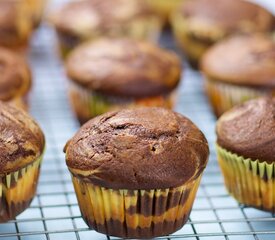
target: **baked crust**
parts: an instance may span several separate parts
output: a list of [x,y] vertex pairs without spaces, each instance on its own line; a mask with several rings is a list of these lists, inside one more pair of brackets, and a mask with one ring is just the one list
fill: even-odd
[[201,63],[201,68],[208,78],[219,81],[240,85],[260,87],[275,87],[275,42],[271,36],[262,34],[255,34],[253,35],[235,36],[219,43],[210,49],[204,56]]
[[95,118],[86,123],[72,139],[67,144],[64,149],[66,153],[66,162],[71,172],[76,176],[100,186],[115,189],[161,189],[180,186],[185,183],[198,178],[206,166],[209,153],[208,144],[202,132],[188,119],[177,113],[161,108],[140,108],[133,110],[126,110],[108,113]]
[[120,25],[141,18],[154,15],[151,10],[147,7],[145,3],[141,4],[142,0],[110,0],[106,1],[98,0],[84,0],[82,1],[70,2],[66,4],[61,8],[55,12],[50,16],[50,21],[54,24],[58,31],[69,33],[73,35],[82,36],[90,35],[93,32],[108,32],[112,29],[114,29]]
[[274,19],[272,14],[260,6],[250,2],[241,0],[200,0],[196,1],[186,1],[178,12],[186,22],[188,30],[192,36],[206,42],[214,42],[218,40],[234,33],[266,32],[271,32],[274,27]]
[[27,7],[24,1],[12,1],[6,0],[4,1],[0,1],[0,45],[10,48],[17,49],[17,50],[26,45],[31,33],[32,27],[31,19],[28,17],[29,12]]
[[11,105],[6,103],[0,102],[0,174],[10,173],[16,171],[38,159],[42,154],[44,149],[45,141],[44,136],[40,128],[30,116],[24,111],[16,108]]
[[145,97],[168,93],[177,86],[181,76],[181,64],[179,59],[174,53],[160,48],[152,43],[126,38],[118,39],[102,39],[84,44],[78,48],[74,50],[68,58],[66,64],[67,74],[69,78],[81,85],[95,91],[111,95],[115,95],[129,97]]
[[31,74],[30,69],[28,65],[24,59],[20,56],[13,52],[4,48],[0,47],[0,100],[4,101],[8,101],[17,96],[23,96],[30,90],[31,86]]
[[216,129],[217,135],[217,142],[219,146],[229,151],[245,158],[249,158],[252,160],[258,160],[261,162],[273,163],[275,160],[275,109],[275,98],[269,97],[261,98],[247,102],[244,104],[236,107],[222,115],[222,116],[218,121]]

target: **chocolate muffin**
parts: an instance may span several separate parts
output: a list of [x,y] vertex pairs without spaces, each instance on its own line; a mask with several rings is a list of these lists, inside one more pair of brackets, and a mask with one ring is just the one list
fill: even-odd
[[24,1],[19,1],[1,0],[0,3],[0,46],[8,47],[9,48],[22,51],[27,47],[29,38],[30,38],[32,27],[32,23],[29,14],[28,8]]
[[23,111],[7,103],[0,102],[0,173],[0,222],[5,222],[14,218],[28,207],[35,194],[38,180],[40,166],[42,158],[45,142],[44,135],[39,127],[29,115]]
[[205,76],[205,80],[206,92],[217,116],[221,116],[220,115],[234,106],[250,99],[262,96],[275,95],[275,41],[271,36],[255,34],[257,35],[241,36],[235,36],[218,44],[209,50],[205,55],[202,60],[201,68]]
[[106,39],[106,38],[84,44],[74,50],[67,60],[66,65],[67,74],[70,79],[69,93],[72,106],[80,122],[83,123],[92,118],[108,111],[141,106],[155,106],[172,108],[175,96],[175,90],[179,82],[181,75],[181,66],[179,58],[173,53],[167,50],[162,49],[152,43],[125,38],[113,39]]
[[242,105],[236,107],[224,114],[219,120],[217,124],[217,145],[218,159],[223,173],[226,186],[229,192],[241,203],[264,210],[275,213],[275,196],[274,191],[275,187],[274,183],[275,141],[275,97],[266,97],[249,101]]
[[75,46],[84,41],[93,40],[99,37],[118,37],[125,36],[139,39],[156,41],[159,36],[162,24],[160,20],[148,7],[143,0],[110,0],[106,1],[98,0],[82,0],[84,1],[70,2],[56,12],[52,14],[51,21],[55,27],[59,38],[61,53],[64,58]]
[[65,145],[66,162],[71,173],[74,186],[83,218],[90,227],[101,233],[126,238],[150,238],[169,234],[182,227],[188,219],[200,180],[202,173],[206,166],[209,152],[207,142],[203,134],[190,120],[179,114],[163,108],[152,108],[148,107],[107,113],[91,120],[83,126],[73,138]]
[[28,65],[24,59],[20,56],[13,52],[7,49],[0,47],[0,100],[2,101],[9,102],[25,110],[28,108],[27,99],[28,93],[31,87],[31,73]]
[[174,14],[172,22],[174,28],[174,32],[180,47],[182,48],[193,66],[197,67],[198,63],[202,56],[208,48],[226,37],[234,34],[262,32],[271,32],[274,27],[274,19],[273,15],[263,8],[253,3],[247,1],[239,0],[198,0],[194,1],[188,1]]

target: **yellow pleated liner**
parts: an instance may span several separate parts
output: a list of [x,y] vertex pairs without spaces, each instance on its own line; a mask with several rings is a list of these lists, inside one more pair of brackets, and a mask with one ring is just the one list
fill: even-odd
[[254,99],[259,97],[271,95],[275,96],[275,88],[273,89],[256,88],[238,85],[234,84],[230,84],[211,79],[206,77],[205,80],[205,89],[211,104],[215,113],[217,117],[221,116],[223,113],[229,110],[233,107],[242,103],[248,100]]
[[176,9],[178,7],[186,0],[146,0],[147,4],[148,2],[149,7],[151,7],[153,11],[159,15],[164,21],[169,21],[169,19],[171,15]]
[[47,0],[24,0],[26,3],[29,10],[30,15],[33,22],[33,26],[34,28],[38,27],[41,21],[43,14],[44,10]]
[[176,39],[178,46],[183,50],[185,54],[192,66],[198,68],[199,66],[199,62],[201,58],[208,49],[217,41],[223,38],[223,32],[220,31],[206,22],[204,24],[200,19],[196,20],[195,18],[187,18],[183,16],[180,11],[175,11],[171,18],[171,24],[173,29],[173,33]]
[[28,106],[28,94],[27,94],[23,96],[17,96],[12,99],[8,101],[8,103],[13,105],[18,108],[22,109],[26,111],[28,111],[29,107]]
[[69,85],[69,94],[71,105],[80,121],[81,122],[85,122],[90,119],[96,116],[100,115],[109,111],[113,111],[128,108],[133,108],[143,106],[147,106],[162,107],[170,109],[174,108],[176,96],[176,90],[168,94],[138,99],[134,99],[118,97],[110,97],[93,91],[85,88],[74,82],[70,80]]
[[97,186],[89,182],[85,182],[79,178],[72,175],[72,179],[77,197],[82,216],[89,227],[99,232],[106,234],[120,237],[141,238],[148,238],[156,236],[165,235],[173,232],[182,227],[188,219],[200,181],[200,177],[179,187],[166,189],[138,190],[115,190]]
[[241,156],[232,153],[216,145],[218,159],[224,178],[225,184],[230,194],[237,199],[240,203],[260,209],[275,213],[275,163],[270,164],[256,160],[246,159]]
[[1,174],[0,177],[0,222],[5,222],[14,218],[28,207],[35,194],[37,185],[41,162],[43,157],[41,157],[32,163],[17,171],[6,174]]

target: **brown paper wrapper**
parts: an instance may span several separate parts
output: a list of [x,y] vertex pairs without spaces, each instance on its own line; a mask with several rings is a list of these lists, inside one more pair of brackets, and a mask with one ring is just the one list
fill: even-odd
[[205,89],[208,96],[210,102],[213,108],[214,112],[217,117],[221,116],[223,113],[229,110],[233,107],[242,103],[248,100],[260,97],[271,95],[275,96],[275,89],[260,89],[243,86],[241,86],[220,82],[206,78],[205,81]]
[[176,95],[175,92],[171,92],[170,94],[138,99],[117,97],[109,96],[97,93],[91,90],[85,88],[81,86],[70,81],[69,90],[69,96],[72,107],[80,123],[82,124],[94,117],[102,114],[109,111],[113,111],[128,108],[133,108],[143,106],[147,106],[162,107],[170,109],[174,107]]
[[200,181],[200,177],[179,187],[164,189],[140,190],[117,190],[104,188],[82,180],[78,177],[72,176],[73,183],[82,215],[85,221],[89,227],[99,232],[109,235],[126,238],[150,238],[169,234],[176,231],[184,225],[188,219]]
[[247,159],[232,153],[224,149],[217,145],[216,147],[217,149],[218,159],[224,178],[225,184],[230,194],[238,201],[243,204],[274,213],[275,211],[275,184],[274,180],[275,172],[275,163],[270,164],[256,160]]
[[40,158],[23,168],[17,171],[6,174],[1,174],[0,177],[0,223],[6,222],[15,218],[19,214],[25,210],[30,204],[35,194],[40,170],[40,166],[42,161],[42,156]]

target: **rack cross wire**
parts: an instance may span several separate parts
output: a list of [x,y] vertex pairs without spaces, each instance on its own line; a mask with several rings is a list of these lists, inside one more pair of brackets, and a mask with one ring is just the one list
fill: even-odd
[[[31,51],[29,55],[30,62],[33,70],[34,80],[33,92],[31,102],[31,113],[37,120],[45,132],[47,143],[47,149],[41,171],[37,194],[30,207],[14,220],[0,225],[0,238],[9,240],[18,239],[22,240],[39,239],[43,240],[66,239],[88,240],[119,239],[113,237],[109,237],[88,229],[81,217],[76,198],[67,168],[65,164],[64,155],[62,149],[66,142],[77,130],[79,126],[70,109],[66,93],[66,79],[63,67],[57,56],[56,51],[53,31],[47,26],[42,26],[37,32],[33,38]],[[158,238],[158,239],[219,240],[249,240],[253,239],[260,240],[270,240],[275,239],[275,219],[272,214],[239,205],[225,190],[222,177],[217,163],[214,146],[215,138],[215,118],[212,114],[203,91],[202,79],[199,73],[191,70],[188,66],[184,66],[184,79],[179,89],[176,111],[183,113],[198,125],[206,135],[211,149],[211,153],[209,163],[203,177],[189,221],[182,229],[171,235]],[[165,34],[161,40],[161,45],[168,48],[176,49],[170,34]]]

